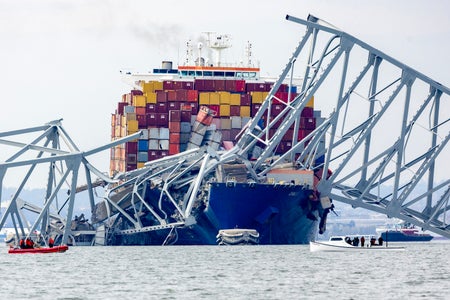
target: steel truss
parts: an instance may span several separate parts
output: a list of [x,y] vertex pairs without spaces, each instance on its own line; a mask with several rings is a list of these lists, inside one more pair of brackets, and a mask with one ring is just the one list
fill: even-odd
[[[450,182],[447,169],[450,156],[447,145],[450,135],[450,108],[448,88],[352,36],[335,28],[313,16],[303,20],[287,15],[287,20],[306,26],[306,32],[282,73],[255,118],[238,144],[241,156],[258,144],[263,150],[253,166],[259,176],[264,175],[271,167],[262,168],[290,127],[300,121],[301,112],[315,94],[315,106],[330,107],[329,116],[322,119],[314,130],[301,140],[296,132],[293,133],[293,148],[270,164],[278,164],[288,157],[295,157],[300,167],[318,169],[322,174],[318,189],[322,196],[401,219],[449,238],[449,210]],[[297,96],[290,103],[284,103],[275,96],[280,84],[293,79],[294,67],[299,69],[304,69],[303,82]],[[274,103],[283,105],[283,112],[274,117],[270,114]],[[262,118],[269,120],[266,127],[262,129],[257,121]],[[276,123],[282,120],[281,126],[275,131]],[[330,168],[333,175],[326,174]]]
[[[72,234],[70,226],[76,201],[76,193],[83,189],[87,189],[92,212],[95,203],[93,190],[99,184],[114,182],[110,178],[99,171],[88,162],[87,157],[110,148],[111,147],[140,136],[140,133],[113,142],[107,145],[84,152],[79,150],[62,126],[60,120],[56,120],[42,126],[0,133],[0,144],[4,146],[10,146],[13,153],[10,157],[0,164],[0,188],[3,187],[3,182],[8,170],[25,168],[25,177],[20,181],[17,189],[9,201],[9,205],[0,220],[0,228],[4,227],[6,221],[10,219],[14,227],[16,239],[32,236],[46,244],[50,234],[61,234],[61,244],[67,244],[69,238]],[[48,175],[46,179],[46,191],[42,201],[42,206],[23,201],[20,197],[29,179],[42,168],[47,169]],[[80,167],[84,167],[87,185],[82,189],[77,186]],[[34,223],[30,224],[27,220],[25,211],[37,214]],[[91,173],[96,175],[101,180],[93,182],[91,178]],[[63,203],[58,203],[58,199],[63,194],[64,199]],[[68,187],[67,192],[61,193],[64,185]],[[18,140],[29,139],[33,139],[28,142],[19,142]],[[41,178],[46,176],[39,173],[37,177]],[[1,188],[0,197],[4,188]]]

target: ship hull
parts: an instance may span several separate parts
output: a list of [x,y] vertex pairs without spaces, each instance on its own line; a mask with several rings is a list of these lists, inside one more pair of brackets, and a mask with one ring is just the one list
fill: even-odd
[[216,237],[220,229],[245,228],[258,230],[259,236],[259,244],[269,245],[276,244],[307,244],[314,239],[318,229],[319,209],[317,203],[308,199],[312,191],[297,185],[252,184],[244,183],[210,183],[208,202],[204,206],[197,208],[194,212],[196,223],[191,225],[178,227],[172,230],[169,228],[156,231],[143,232],[134,234],[115,234],[109,238],[109,244],[120,245],[217,245]]
[[381,233],[381,237],[386,241],[391,242],[427,242],[432,240],[433,238],[434,237],[428,234],[406,234],[400,231],[386,231]]

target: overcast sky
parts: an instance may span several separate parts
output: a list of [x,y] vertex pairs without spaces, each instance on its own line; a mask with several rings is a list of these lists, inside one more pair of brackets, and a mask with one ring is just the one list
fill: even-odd
[[[272,0],[244,1],[228,0],[221,3],[217,1],[178,1],[50,0],[0,0],[0,91],[2,108],[0,112],[0,131],[23,128],[40,125],[55,119],[64,118],[63,125],[80,149],[85,150],[110,142],[110,117],[122,95],[131,89],[122,82],[119,71],[123,69],[147,70],[160,66],[162,60],[171,60],[175,62],[182,61],[185,41],[207,31],[230,34],[233,38],[234,52],[238,60],[246,40],[252,41],[254,58],[260,61],[263,74],[279,75],[304,32],[303,26],[285,20],[285,15],[289,14],[303,19],[312,14],[351,34],[447,86],[450,86],[450,62],[448,56],[450,52],[450,1],[385,0],[381,1],[309,0]],[[100,156],[96,156],[91,162],[101,170],[107,171],[109,167],[109,151]]]

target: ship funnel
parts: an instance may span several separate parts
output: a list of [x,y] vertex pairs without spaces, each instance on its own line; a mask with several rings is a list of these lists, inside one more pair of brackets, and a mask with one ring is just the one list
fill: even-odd
[[172,61],[162,61],[162,69],[167,70],[172,70]]

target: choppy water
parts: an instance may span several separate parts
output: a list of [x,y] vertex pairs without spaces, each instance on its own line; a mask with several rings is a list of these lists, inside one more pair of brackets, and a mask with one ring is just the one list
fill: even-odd
[[311,253],[307,245],[291,246],[187,246],[151,247],[73,247],[63,254],[37,254],[17,255],[7,254],[7,247],[0,247],[0,299],[332,299],[449,299],[450,283],[450,269],[448,255],[450,248],[450,242],[431,242],[427,243],[405,243],[406,251],[402,252],[315,253]]

